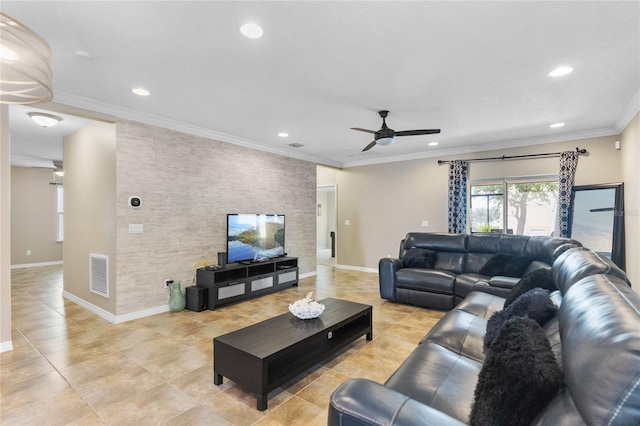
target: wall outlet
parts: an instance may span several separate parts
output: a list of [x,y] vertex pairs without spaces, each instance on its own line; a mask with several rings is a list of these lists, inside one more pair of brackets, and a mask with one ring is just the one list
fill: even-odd
[[429,221],[427,220],[422,220],[421,222],[421,226],[424,227],[428,227],[429,225]]
[[174,281],[171,279],[165,279],[164,282],[164,287],[166,288],[170,287],[170,286]]
[[32,254],[31,250],[26,250],[26,254],[27,256],[31,256]]

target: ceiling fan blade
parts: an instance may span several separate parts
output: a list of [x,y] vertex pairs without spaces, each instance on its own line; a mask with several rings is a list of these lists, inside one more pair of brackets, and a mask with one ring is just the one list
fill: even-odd
[[395,132],[396,137],[397,136],[404,136],[417,135],[436,134],[440,133],[440,129],[425,129],[421,130],[415,130],[399,131]]
[[374,140],[363,149],[362,152],[365,152],[369,150],[376,145],[376,141]]
[[373,134],[377,131],[371,130],[360,128],[350,128],[353,130],[369,133]]

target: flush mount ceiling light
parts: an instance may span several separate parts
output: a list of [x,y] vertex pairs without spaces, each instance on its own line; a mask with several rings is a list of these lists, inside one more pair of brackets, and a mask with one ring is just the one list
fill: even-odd
[[263,35],[263,31],[261,27],[254,23],[249,23],[242,25],[240,28],[240,32],[246,37],[252,39],[257,39],[262,37]]
[[555,77],[563,76],[568,74],[572,72],[573,68],[569,66],[562,66],[555,69],[548,74],[548,76]]
[[52,127],[58,124],[63,119],[59,117],[51,114],[35,112],[29,112],[28,115],[34,122],[43,127]]
[[557,122],[559,123],[554,123],[549,126],[551,128],[559,128],[564,126],[566,124],[562,122]]
[[436,146],[440,144],[436,141],[432,141],[434,142],[430,142],[429,141],[428,146]]
[[147,90],[143,88],[137,87],[139,88],[133,88],[132,91],[135,94],[141,96],[149,96],[150,94],[151,93]]
[[0,13],[0,62],[2,69],[2,74],[0,78],[0,103],[7,104],[30,104],[46,102],[51,100],[53,96],[51,81],[52,75],[50,65],[51,49],[46,41],[27,27],[7,15]]
[[278,133],[278,136],[282,138],[285,138],[289,136],[289,134],[285,132],[282,132]]

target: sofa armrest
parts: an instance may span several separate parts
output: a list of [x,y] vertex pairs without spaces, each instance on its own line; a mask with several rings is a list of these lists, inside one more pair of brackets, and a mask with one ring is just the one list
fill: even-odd
[[402,268],[402,262],[400,259],[392,258],[382,258],[379,262],[379,278],[380,294],[383,299],[394,301],[396,300],[395,273],[397,270]]
[[490,286],[495,287],[503,288],[511,290],[520,280],[520,278],[504,276],[494,276],[490,278],[489,283]]
[[396,426],[409,425],[444,425],[459,426],[465,424],[442,412],[373,381],[365,379],[350,379],[338,387],[331,396],[330,401],[328,419],[328,426],[392,425]]

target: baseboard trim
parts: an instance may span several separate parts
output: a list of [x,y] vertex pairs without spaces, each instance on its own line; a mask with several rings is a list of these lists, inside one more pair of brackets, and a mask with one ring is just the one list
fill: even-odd
[[0,353],[1,353],[13,350],[13,347],[11,339],[10,341],[0,342]]
[[313,271],[311,272],[310,272],[302,274],[299,275],[299,279],[301,279],[315,276],[317,275],[317,271]]
[[85,300],[63,290],[62,296],[67,299],[77,304],[94,313],[107,321],[116,324],[154,315],[161,313],[168,312],[169,308],[168,304],[155,307],[118,316],[111,313]]
[[40,267],[45,266],[62,265],[64,261],[53,261],[49,262],[42,262],[26,264],[21,264],[11,265],[11,269],[20,269],[25,268]]
[[378,269],[374,268],[360,267],[356,266],[346,265],[336,264],[335,267],[336,269],[351,270],[363,272],[374,273],[379,273]]

